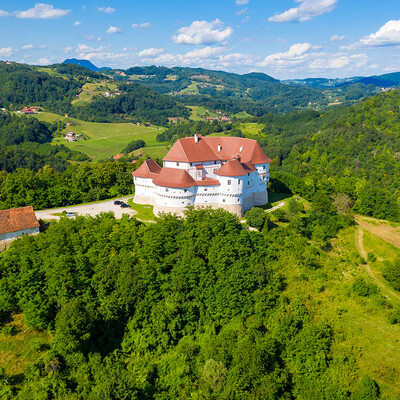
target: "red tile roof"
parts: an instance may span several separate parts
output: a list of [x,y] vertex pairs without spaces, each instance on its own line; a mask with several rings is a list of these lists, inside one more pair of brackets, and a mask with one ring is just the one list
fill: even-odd
[[241,163],[239,160],[236,159],[228,161],[214,173],[217,175],[222,176],[243,176],[255,170],[255,167],[250,163]]
[[0,234],[2,234],[20,231],[33,228],[39,228],[39,223],[37,219],[32,206],[28,206],[26,207],[4,210],[0,210]]
[[197,144],[194,137],[190,137],[179,139],[164,158],[163,161],[186,162],[201,162],[219,160],[219,156],[213,151],[207,143],[205,139],[201,135],[197,135],[198,139]]
[[254,164],[262,164],[272,162],[264,153],[257,141],[252,139],[233,137],[203,137],[197,134],[198,138],[197,144],[194,137],[181,138],[177,141],[165,157],[163,161],[188,162],[201,162],[219,160],[231,160],[237,153],[241,156],[241,161],[245,163],[250,162]]
[[153,183],[158,186],[166,187],[181,188],[191,187],[196,185],[196,181],[184,170],[182,169],[168,168],[164,167],[157,176],[153,179]]
[[161,167],[152,159],[147,159],[136,171],[132,172],[133,177],[150,178],[154,179],[153,178],[157,177],[161,170]]

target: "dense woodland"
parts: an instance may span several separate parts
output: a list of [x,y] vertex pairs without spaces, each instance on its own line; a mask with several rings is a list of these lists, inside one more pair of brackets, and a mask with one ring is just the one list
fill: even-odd
[[[289,268],[301,269],[303,278],[333,273],[333,259],[320,248],[342,228],[351,224],[351,219],[338,215],[335,211],[325,212],[317,208],[306,213],[298,208],[286,224],[263,229],[263,233],[245,231],[235,216],[221,210],[189,211],[184,219],[166,215],[148,227],[134,219],[115,220],[111,214],[72,220],[64,218],[50,226],[46,233],[17,241],[0,256],[1,318],[6,322],[11,312],[21,309],[30,328],[52,330],[55,335],[48,348],[42,347],[40,357],[27,368],[20,383],[3,373],[2,393],[5,399],[17,395],[19,399],[44,399],[63,398],[86,399],[191,399],[379,399],[380,387],[370,376],[359,375],[350,350],[346,358],[332,351],[341,333],[330,322],[317,319],[309,300],[299,294],[287,292],[288,282],[282,272]],[[356,303],[359,296],[356,291],[361,281],[351,296]]]
[[119,88],[121,95],[110,98],[98,97],[86,105],[77,107],[71,109],[71,115],[77,118],[90,121],[105,122],[109,122],[130,119],[138,120],[144,122],[148,121],[160,125],[166,125],[168,122],[168,117],[174,116],[181,117],[188,117],[189,113],[186,107],[180,105],[172,98],[158,93],[140,84],[121,84]]
[[400,119],[399,114],[400,92],[394,91],[367,99],[352,107],[340,108],[324,113],[308,111],[279,116],[268,114],[257,120],[264,124],[263,138],[257,137],[266,152],[273,160],[271,169],[277,173],[273,176],[272,183],[277,191],[284,190],[285,185],[293,192],[301,195],[311,200],[316,190],[321,190],[331,196],[346,195],[348,206],[358,213],[384,219],[398,221],[400,217],[399,206],[400,185],[399,176],[400,143],[398,139],[400,132]]

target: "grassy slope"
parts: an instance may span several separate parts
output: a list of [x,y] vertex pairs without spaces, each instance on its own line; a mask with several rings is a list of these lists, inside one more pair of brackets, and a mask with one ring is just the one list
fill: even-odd
[[11,334],[0,333],[0,364],[8,375],[17,375],[22,374],[27,365],[37,360],[40,354],[50,342],[52,338],[51,334],[47,331],[42,331],[40,332],[29,329],[24,323],[24,318],[23,314],[15,314],[10,322],[4,325],[6,329],[12,327],[13,331]]
[[140,139],[144,140],[147,146],[164,148],[164,146],[156,141],[156,137],[164,128],[153,126],[147,127],[139,126],[129,123],[96,123],[83,121],[72,118],[65,118],[55,114],[44,112],[34,116],[43,121],[52,122],[59,120],[72,122],[74,126],[70,126],[63,132],[64,136],[68,130],[72,130],[76,134],[84,134],[92,139],[75,142],[66,142],[64,138],[54,138],[54,143],[62,143],[71,149],[81,151],[96,160],[110,157],[120,152],[129,142]]

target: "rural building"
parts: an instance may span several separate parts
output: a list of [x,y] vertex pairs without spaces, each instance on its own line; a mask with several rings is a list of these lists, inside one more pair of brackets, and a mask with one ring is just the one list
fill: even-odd
[[24,234],[35,234],[39,233],[39,223],[36,217],[32,206],[25,207],[5,210],[0,210],[0,241],[14,239]]
[[271,160],[266,156],[257,141],[245,138],[231,137],[203,137],[199,135],[179,139],[164,158],[162,168],[152,159],[147,160],[133,173],[135,188],[134,202],[141,204],[150,204],[154,206],[154,213],[169,212],[183,214],[184,208],[188,206],[209,206],[213,208],[223,208],[240,216],[254,206],[265,205],[268,201],[267,184],[269,180],[269,164]]
[[120,158],[124,156],[124,154],[122,153],[120,153],[114,156],[113,157],[114,160],[116,161],[120,159]]
[[69,131],[66,135],[65,138],[67,141],[72,142],[78,141],[77,140],[77,138],[74,132],[73,131]]

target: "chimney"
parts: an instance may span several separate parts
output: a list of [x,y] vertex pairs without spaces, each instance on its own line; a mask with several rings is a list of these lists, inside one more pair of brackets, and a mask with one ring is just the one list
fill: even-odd
[[194,139],[195,143],[198,143],[199,138],[197,134],[194,134]]

